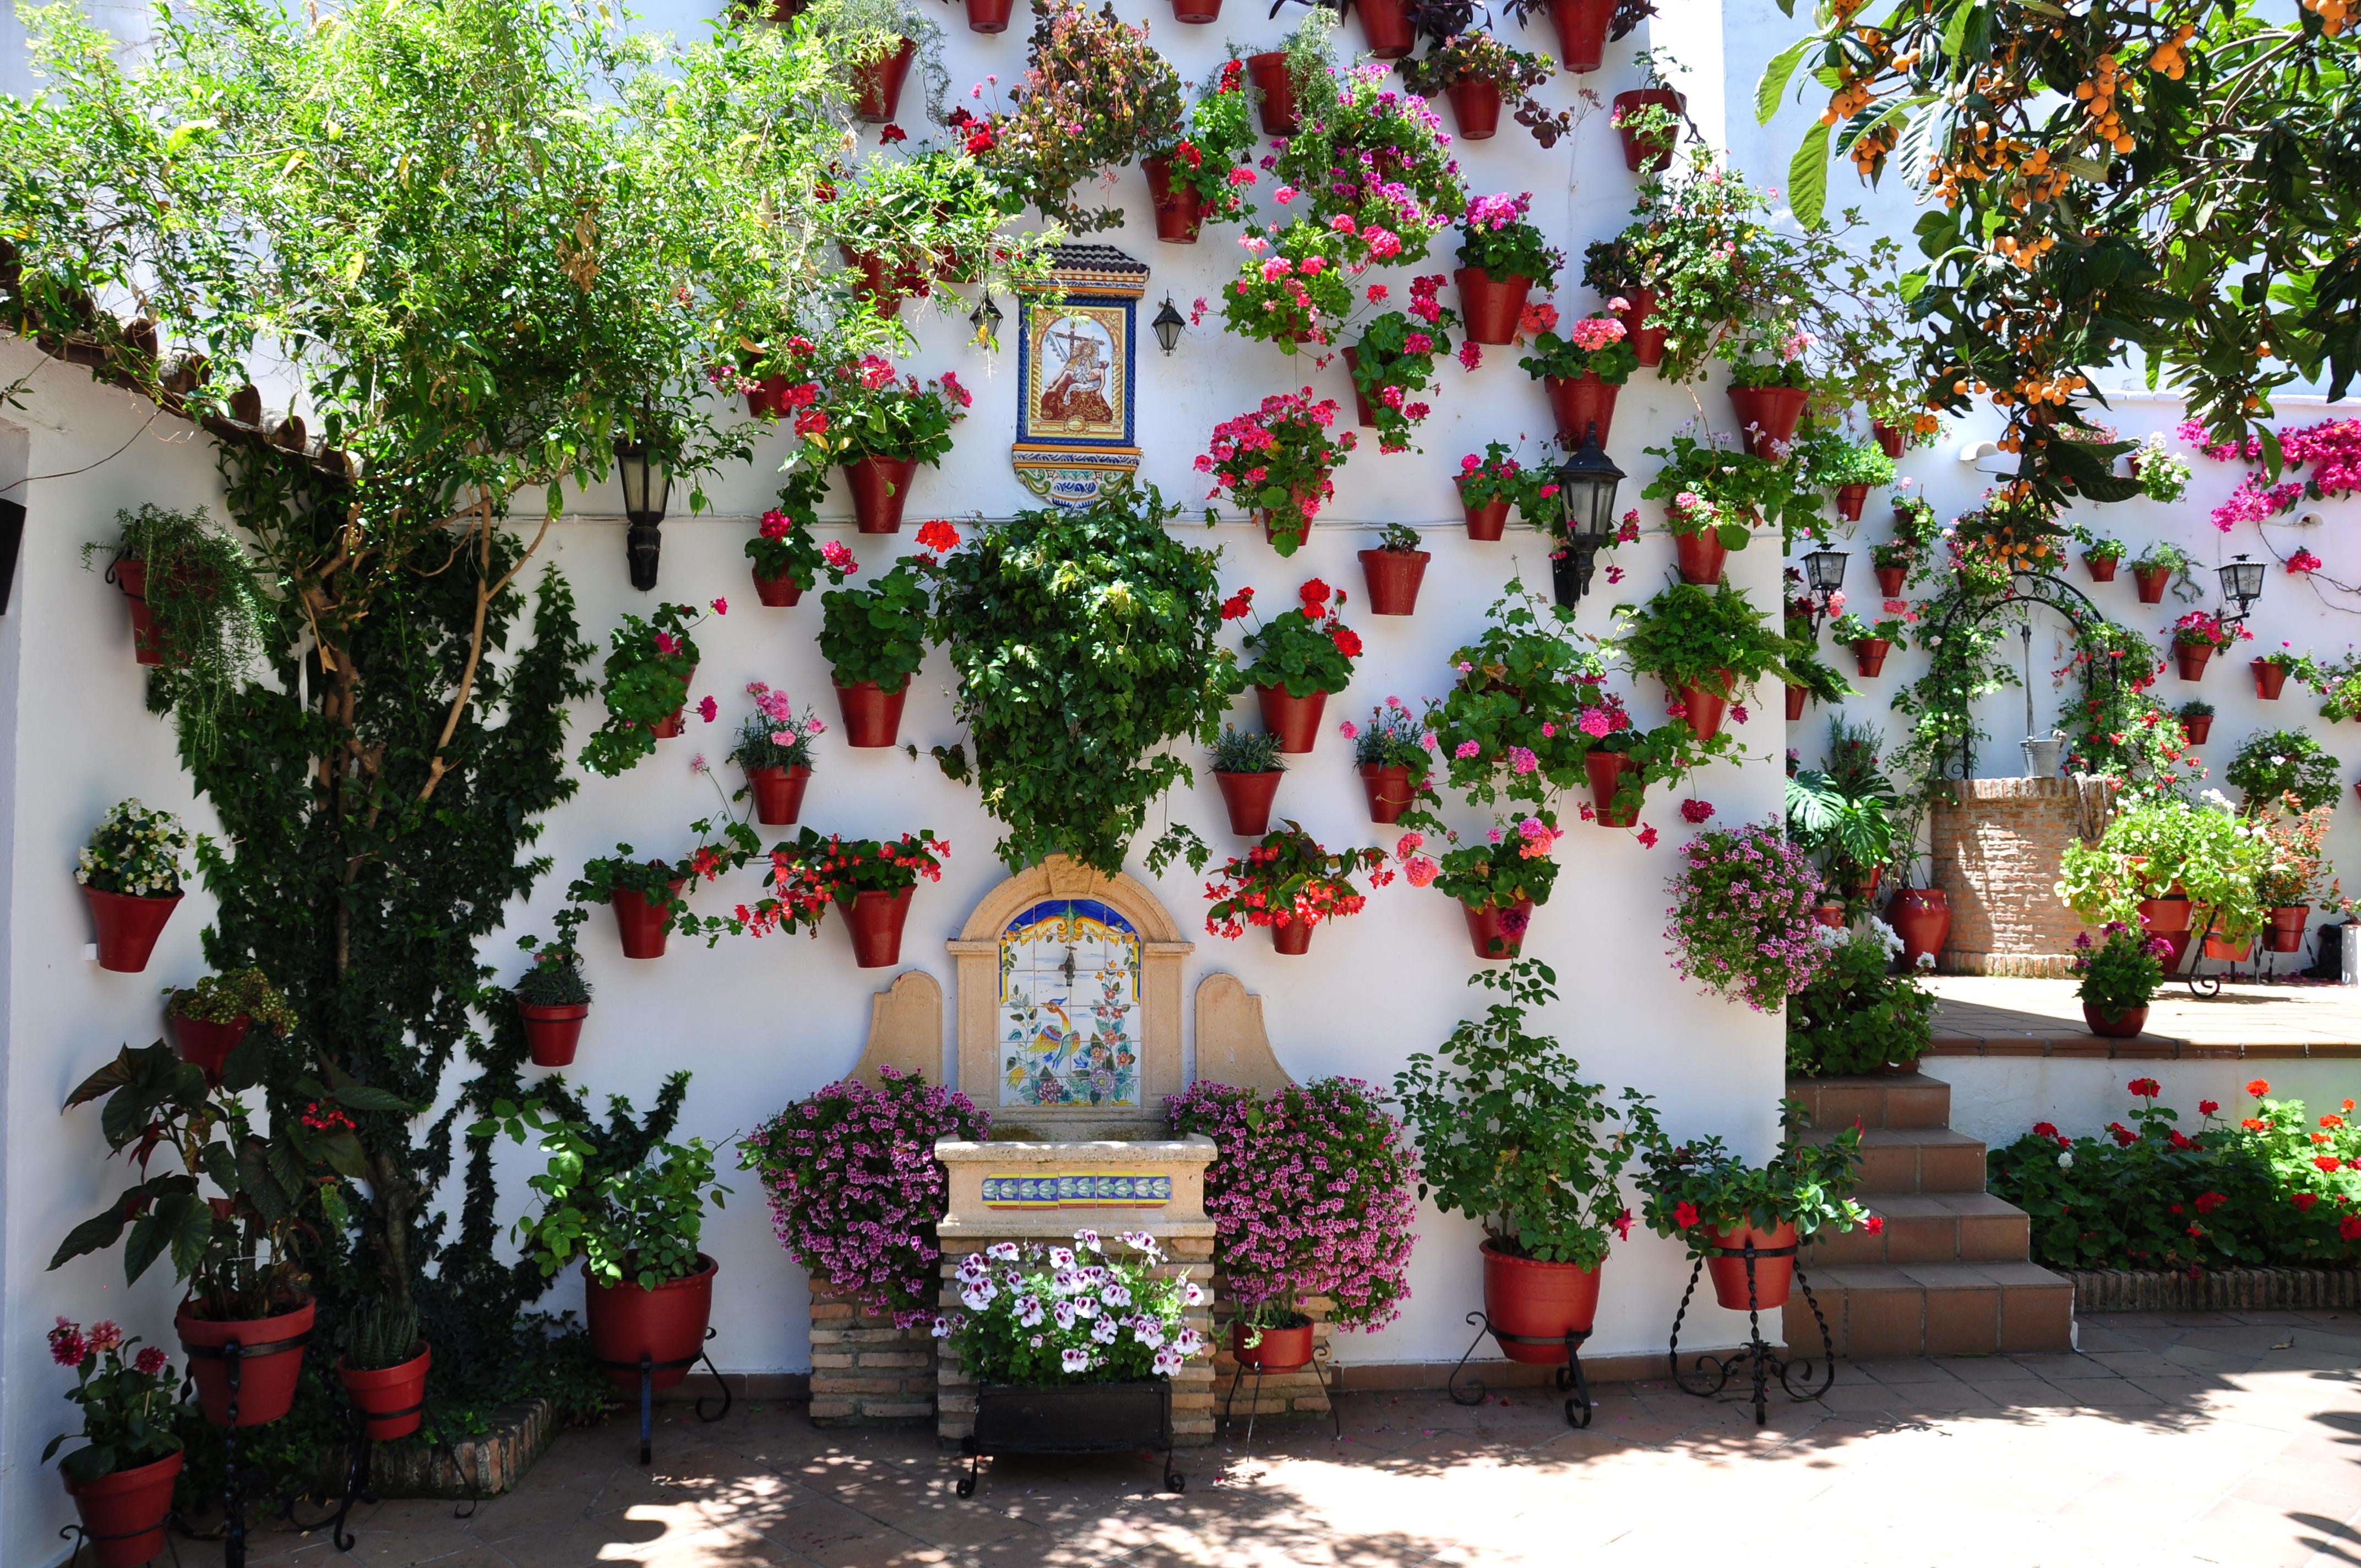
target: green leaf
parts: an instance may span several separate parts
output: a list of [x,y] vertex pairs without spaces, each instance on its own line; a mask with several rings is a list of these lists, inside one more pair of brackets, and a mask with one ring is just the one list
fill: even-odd
[[1785,89],[1795,69],[1807,52],[1822,41],[1816,36],[1807,36],[1781,51],[1769,61],[1758,81],[1755,94],[1755,111],[1760,124],[1768,125],[1776,115]]
[[1822,226],[1826,198],[1829,154],[1830,126],[1817,123],[1806,135],[1791,160],[1789,171],[1789,205],[1798,223],[1809,229]]

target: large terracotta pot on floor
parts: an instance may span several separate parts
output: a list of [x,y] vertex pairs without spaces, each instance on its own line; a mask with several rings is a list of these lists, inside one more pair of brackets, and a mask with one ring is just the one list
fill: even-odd
[[2081,1006],[2087,1027],[2093,1036],[2108,1038],[2129,1038],[2137,1036],[2144,1028],[2149,1009],[2144,1005],[2112,1014],[2104,1013],[2092,1003],[2084,1003]]
[[1916,968],[1922,955],[1938,956],[1948,937],[1951,923],[1947,894],[1939,888],[1904,888],[1896,891],[1887,906],[1886,916],[1903,944],[1902,961],[1905,967]]
[[67,1479],[63,1485],[73,1499],[100,1568],[137,1568],[166,1553],[168,1547],[164,1525],[171,1508],[174,1486],[186,1455],[178,1450],[160,1460],[112,1474],[82,1485]]
[[[1499,1338],[1500,1352],[1510,1361],[1533,1365],[1565,1365],[1568,1359],[1565,1337],[1572,1331],[1578,1343],[1594,1327],[1600,1286],[1600,1271],[1571,1264],[1544,1262],[1509,1255],[1488,1240],[1482,1244],[1484,1308],[1491,1329]],[[1521,1339],[1545,1343],[1522,1343]]]
[[[1752,1304],[1758,1312],[1783,1308],[1790,1296],[1795,1259],[1792,1251],[1781,1257],[1758,1256],[1754,1259]],[[1709,1254],[1705,1261],[1720,1306],[1743,1312],[1750,1308],[1747,1261],[1741,1253],[1738,1257]],[[1795,1247],[1798,1234],[1794,1223],[1784,1223],[1768,1231],[1749,1224],[1708,1233],[1708,1245],[1719,1248],[1742,1248],[1751,1242],[1757,1249]]]
[[315,1321],[315,1305],[308,1299],[290,1310],[258,1319],[213,1321],[192,1317],[184,1301],[173,1323],[187,1357],[190,1376],[194,1379],[205,1419],[218,1427],[231,1425],[227,1357],[198,1353],[221,1349],[234,1339],[242,1346],[236,1425],[242,1427],[262,1425],[281,1419],[291,1408],[308,1340]]
[[585,1279],[585,1309],[593,1355],[602,1362],[621,1364],[601,1367],[619,1388],[635,1398],[640,1389],[639,1364],[643,1356],[654,1364],[673,1362],[681,1364],[652,1372],[653,1389],[660,1392],[683,1383],[702,1345],[710,1316],[713,1283],[719,1266],[703,1253],[698,1254],[699,1272],[645,1289],[629,1280],[609,1287]]
[[2269,926],[2267,935],[2268,950],[2277,953],[2294,953],[2301,951],[2311,907],[2304,905],[2274,906],[2269,912]]

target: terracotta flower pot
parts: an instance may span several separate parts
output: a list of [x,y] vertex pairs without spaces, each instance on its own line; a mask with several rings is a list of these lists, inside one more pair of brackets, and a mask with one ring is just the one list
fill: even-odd
[[1174,181],[1170,159],[1160,156],[1144,159],[1142,166],[1148,183],[1155,217],[1157,238],[1163,243],[1192,245],[1197,242],[1202,221],[1203,200],[1194,187]]
[[146,897],[106,892],[82,883],[82,888],[93,919],[100,968],[119,972],[144,971],[161,931],[184,895],[176,894],[168,897]]
[[1269,51],[1246,57],[1248,78],[1258,95],[1258,112],[1264,133],[1269,136],[1291,136],[1296,129],[1297,113],[1294,89],[1283,51]]
[[803,764],[792,767],[774,766],[748,767],[745,772],[759,823],[768,826],[792,825],[796,822],[811,770]]
[[163,661],[151,613],[146,598],[147,567],[145,561],[124,559],[115,561],[112,568],[116,584],[127,601],[134,633],[135,655],[137,663],[144,666],[159,666]]
[[[675,708],[669,715],[650,724],[648,732],[657,740],[677,738],[684,732],[686,701],[683,705]],[[697,666],[692,664],[686,677],[687,682],[693,685]]]
[[904,929],[916,885],[891,892],[866,890],[858,893],[844,911],[858,968],[887,968],[898,962]]
[[1877,567],[1872,569],[1882,595],[1887,598],[1898,597],[1904,592],[1909,570],[1906,566]]
[[1654,291],[1645,288],[1632,288],[1626,296],[1631,307],[1623,320],[1639,364],[1645,368],[1661,366],[1666,347],[1667,330],[1647,324],[1653,315],[1656,300]]
[[1477,542],[1496,542],[1501,539],[1510,504],[1506,499],[1493,500],[1479,507],[1467,504],[1463,496],[1463,513],[1468,539]]
[[910,458],[873,455],[849,462],[842,466],[854,507],[858,532],[864,534],[893,534],[898,532],[917,462]]
[[1531,291],[1531,280],[1517,274],[1497,280],[1481,269],[1463,267],[1455,269],[1454,278],[1460,298],[1467,338],[1479,344],[1506,345],[1512,343]]
[[970,29],[977,33],[989,35],[1001,33],[1006,29],[1013,6],[1013,0],[965,0],[965,8]]
[[[1709,1255],[1705,1261],[1719,1305],[1730,1310],[1765,1311],[1784,1307],[1790,1296],[1795,1258],[1792,1251],[1782,1256],[1757,1256],[1753,1261],[1751,1290],[1747,1260],[1741,1255]],[[1751,1243],[1756,1249],[1792,1249],[1797,1245],[1797,1231],[1794,1223],[1783,1223],[1768,1231],[1747,1223],[1726,1231],[1708,1230],[1707,1245],[1720,1249],[1741,1249]]]
[[1559,62],[1569,71],[1587,73],[1599,69],[1617,0],[1550,0],[1549,13],[1560,41]]
[[848,265],[862,274],[856,293],[868,299],[872,309],[881,319],[896,319],[904,299],[921,292],[925,279],[877,254],[856,251],[850,247],[840,245],[840,250]]
[[2186,682],[2201,681],[2206,666],[2215,650],[2211,643],[2194,643],[2176,641],[2172,646],[2178,678]]
[[778,419],[785,413],[785,398],[794,384],[793,378],[785,376],[774,376],[743,387],[750,415],[758,419]]
[[2261,658],[2256,658],[2251,664],[2257,697],[2263,700],[2279,700],[2288,676],[2288,668]]
[[917,48],[915,41],[903,37],[893,53],[851,68],[854,117],[866,123],[885,123],[895,118],[903,87]]
[[[1661,170],[1670,164],[1679,143],[1677,130],[1648,137],[1630,125],[1618,125],[1629,171]],[[1615,119],[1627,119],[1637,111],[1651,105],[1660,106],[1677,118],[1685,112],[1686,97],[1675,90],[1660,88],[1626,91],[1616,94],[1612,102]]]
[[98,1568],[137,1568],[166,1553],[165,1522],[171,1509],[174,1486],[186,1455],[177,1451],[145,1465],[116,1471],[85,1485],[64,1480],[92,1544]]
[[1254,508],[1253,515],[1261,527],[1268,543],[1277,545],[1283,535],[1292,537],[1292,549],[1301,549],[1308,544],[1312,523],[1311,519],[1302,515],[1299,507],[1282,510],[1276,509]]
[[1308,1321],[1290,1328],[1262,1328],[1252,1348],[1245,1343],[1251,1331],[1242,1321],[1232,1321],[1229,1351],[1241,1367],[1259,1367],[1267,1374],[1295,1371],[1310,1365],[1313,1358],[1313,1324]]
[[1585,439],[1589,426],[1596,425],[1598,443],[1602,449],[1609,445],[1620,384],[1604,383],[1594,372],[1573,378],[1546,377],[1543,381],[1560,439],[1571,446],[1578,446]]
[[1759,444],[1764,443],[1786,444],[1792,440],[1809,395],[1806,389],[1784,387],[1732,387],[1726,389],[1738,421],[1745,451],[1757,456],[1767,455]]
[[1406,617],[1413,614],[1423,573],[1432,558],[1431,552],[1365,549],[1356,553],[1364,570],[1371,614]]
[[1378,422],[1366,393],[1357,378],[1357,350],[1351,347],[1341,349],[1341,356],[1345,368],[1357,425],[1366,428],[1374,428]]
[[2143,929],[2150,936],[2165,938],[2172,950],[2164,960],[2165,971],[2169,975],[2180,969],[2192,938],[2192,905],[2186,895],[2169,895],[2140,901],[2136,907]]
[[1611,753],[1592,750],[1584,758],[1586,772],[1591,791],[1595,820],[1602,827],[1620,828],[1636,825],[1639,807],[1620,814],[1611,807],[1622,773],[1643,771],[1637,760],[1622,753]]
[[1412,779],[1412,769],[1407,765],[1362,764],[1357,771],[1364,784],[1372,822],[1386,825],[1397,824],[1411,803],[1415,788]]
[[1875,638],[1864,638],[1853,641],[1852,647],[1855,653],[1858,673],[1864,677],[1877,676],[1881,672],[1883,664],[1892,647],[1890,640]]
[[1451,105],[1459,138],[1465,142],[1489,139],[1497,135],[1502,102],[1501,90],[1496,82],[1476,78],[1465,78],[1446,83],[1444,93]]
[[1566,1335],[1587,1336],[1594,1327],[1600,1286],[1599,1269],[1514,1256],[1487,1239],[1481,1245],[1484,1310],[1495,1333],[1516,1336],[1499,1340],[1499,1351],[1510,1361],[1534,1365],[1565,1365],[1567,1361]]
[[1286,923],[1269,926],[1275,953],[1286,956],[1303,956],[1308,954],[1312,927],[1300,920],[1290,919]]
[[244,1014],[225,1023],[213,1023],[170,1014],[169,1019],[175,1037],[176,1050],[181,1058],[200,1067],[210,1084],[219,1084],[227,1058],[250,1029],[253,1020]]
[[401,1439],[416,1431],[422,1423],[426,1378],[432,1365],[432,1347],[423,1341],[416,1343],[417,1354],[409,1360],[389,1368],[354,1369],[341,1356],[335,1365],[336,1374],[353,1405],[363,1413],[366,1437],[379,1442]]
[[2139,602],[2145,604],[2160,603],[2171,576],[2169,567],[2135,567],[2133,573]]
[[889,693],[882,691],[876,682],[865,681],[848,685],[833,681],[848,746],[862,749],[887,748],[895,745],[908,690],[906,679],[901,689]]
[[1462,902],[1463,912],[1471,941],[1478,959],[1503,961],[1516,958],[1521,951],[1522,938],[1528,929],[1534,903],[1530,899],[1523,899],[1508,907],[1493,905],[1477,905]]
[[[1730,700],[1730,696],[1715,692],[1704,685],[1684,685],[1675,689],[1686,711],[1686,719],[1698,741],[1708,742],[1720,732]],[[1725,669],[1718,672],[1726,692],[1735,692],[1735,683],[1730,672]]]
[[1952,922],[1946,892],[1939,888],[1905,888],[1897,890],[1886,905],[1886,917],[1903,944],[1902,961],[1905,967],[1916,968],[1923,956],[1940,956]]
[[1841,928],[1845,926],[1844,906],[1840,904],[1821,904],[1815,906],[1812,916],[1817,924],[1833,928]]
[[2253,948],[2253,937],[2237,938],[2215,936],[2209,936],[2202,941],[2203,957],[2232,963],[2245,961]]
[[2085,553],[2081,557],[2093,583],[2104,583],[2115,580],[2121,559],[2118,555],[2103,557]]
[[719,1266],[708,1255],[698,1254],[699,1272],[645,1289],[629,1279],[609,1287],[585,1277],[585,1310],[593,1355],[608,1365],[602,1368],[618,1387],[635,1399],[640,1390],[640,1363],[643,1357],[655,1365],[651,1385],[658,1392],[684,1383],[691,1364],[700,1353],[710,1317],[712,1284]]
[[291,1407],[308,1339],[315,1321],[315,1305],[308,1299],[291,1310],[251,1320],[208,1321],[193,1317],[184,1301],[175,1317],[175,1327],[207,1421],[220,1427],[232,1425],[227,1357],[214,1354],[236,1339],[242,1348],[236,1426],[258,1426],[281,1419]]
[[2309,905],[2298,904],[2273,907],[2269,912],[2269,926],[2266,936],[2268,950],[2277,953],[2294,953],[2301,951],[2310,913]]
[[2137,1036],[2143,1030],[2149,1010],[2146,1005],[2129,1008],[2112,1014],[2103,1013],[2092,1003],[2083,1003],[2081,1008],[2088,1030],[2094,1036],[2110,1038],[2129,1038]]
[[1264,729],[1279,738],[1279,751],[1292,754],[1308,753],[1314,749],[1327,694],[1316,691],[1306,697],[1296,697],[1279,685],[1258,685],[1255,688]]
[[1678,572],[1683,584],[1717,587],[1721,582],[1728,552],[1715,530],[1708,529],[1697,532],[1675,534],[1674,539]]
[[1176,21],[1183,24],[1195,25],[1210,24],[1219,18],[1222,0],[1172,0]]
[[1883,422],[1873,420],[1872,423],[1872,434],[1887,458],[1898,460],[1903,456],[1906,436],[1905,432],[1891,426]]
[[1788,685],[1785,688],[1785,718],[1791,722],[1799,720],[1804,717],[1808,693],[1805,687]]
[[[611,890],[610,896],[624,957],[638,959],[652,959],[663,957],[666,948],[668,911],[662,905],[653,905],[638,891],[620,887]],[[670,882],[671,891],[677,894],[686,879]]]
[[1224,798],[1233,832],[1241,838],[1259,839],[1269,831],[1269,818],[1275,792],[1285,773],[1278,770],[1263,773],[1241,773],[1215,770],[1213,774]]
[[1381,60],[1394,60],[1409,54],[1416,39],[1404,0],[1358,0],[1355,7],[1361,17],[1368,54]]
[[1836,515],[1840,521],[1860,521],[1870,487],[1865,484],[1854,484],[1837,487],[1834,500]]
[[757,571],[752,574],[759,603],[768,608],[792,608],[799,602],[802,589],[791,574],[767,578]]
[[2191,745],[2203,745],[2210,738],[2210,730],[2214,718],[2214,715],[2183,716],[2182,723]]
[[527,1038],[532,1065],[550,1068],[569,1066],[574,1062],[589,1004],[532,1004],[520,1003],[519,1009]]

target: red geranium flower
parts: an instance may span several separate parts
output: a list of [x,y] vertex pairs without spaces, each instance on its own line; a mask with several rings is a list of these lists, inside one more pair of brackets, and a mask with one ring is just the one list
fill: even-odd
[[2160,1086],[2158,1081],[2152,1078],[2139,1078],[2130,1081],[2127,1086],[2128,1091],[2136,1096],[2153,1099],[2160,1093]]
[[946,553],[957,548],[961,541],[961,536],[955,528],[945,520],[932,520],[921,525],[916,535],[917,543],[923,548],[932,552]]
[[2249,1082],[2246,1087],[2246,1091],[2250,1096],[2260,1098],[2268,1093],[2269,1086],[2266,1080],[2257,1079]]

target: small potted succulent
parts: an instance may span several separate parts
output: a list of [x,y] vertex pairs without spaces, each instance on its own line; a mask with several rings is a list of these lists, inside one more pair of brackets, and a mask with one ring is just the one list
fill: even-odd
[[905,925],[918,880],[939,881],[941,861],[950,850],[927,828],[906,833],[895,840],[853,839],[821,835],[806,826],[795,840],[774,847],[766,883],[774,892],[754,907],[747,923],[758,937],[770,929],[817,928],[831,903],[843,911],[858,968],[883,968],[897,964]]
[[1535,289],[1547,295],[1553,289],[1565,258],[1529,220],[1530,194],[1501,194],[1474,197],[1459,222],[1458,268],[1454,275],[1470,342],[1503,345],[1513,343],[1530,295]]
[[1277,954],[1298,956],[1307,953],[1312,928],[1323,921],[1360,913],[1367,897],[1350,880],[1357,872],[1368,873],[1373,886],[1384,886],[1394,878],[1381,849],[1361,848],[1331,852],[1291,819],[1268,834],[1244,857],[1231,857],[1205,885],[1210,905],[1204,925],[1208,934],[1236,939],[1248,925],[1269,927]]
[[133,797],[110,807],[79,855],[75,876],[90,909],[95,929],[100,967],[120,972],[144,971],[162,929],[184,895],[180,855],[190,848],[191,839],[178,817],[168,812],[148,810]]
[[1252,512],[1282,558],[1307,543],[1312,522],[1334,491],[1333,475],[1358,443],[1355,432],[1334,430],[1339,407],[1333,399],[1314,401],[1304,392],[1266,396],[1258,409],[1217,424],[1207,452],[1195,458],[1196,471],[1213,477],[1214,497],[1226,492],[1233,503]]
[[166,988],[167,1012],[181,1058],[199,1066],[213,1084],[219,1085],[228,1058],[257,1022],[283,1038],[300,1020],[286,998],[258,968],[248,967],[225,974],[204,976],[192,988]]
[[[600,695],[607,718],[586,743],[579,759],[587,769],[608,777],[618,777],[654,752],[657,740],[678,737],[685,727],[684,713],[701,653],[690,632],[705,620],[705,612],[686,604],[664,603],[647,620],[626,612],[621,626],[610,634],[611,650],[604,663]],[[709,697],[698,709],[705,721],[711,722],[716,707]],[[716,598],[709,608],[716,616],[727,613],[727,600]]]
[[2210,738],[2210,731],[2215,714],[2213,706],[2202,700],[2191,700],[2180,705],[2176,713],[2186,733],[2188,744],[2192,747],[2205,744]]
[[1212,751],[1212,772],[1224,802],[1233,832],[1242,838],[1258,839],[1268,832],[1272,799],[1286,768],[1277,737],[1266,731],[1244,731],[1226,724]]
[[1847,612],[1839,616],[1830,629],[1837,641],[1850,645],[1855,653],[1858,674],[1869,678],[1880,674],[1885,658],[1894,649],[1906,647],[1909,622],[1901,615],[1885,615],[1872,622],[1857,613]]
[[335,1369],[348,1398],[362,1414],[364,1435],[372,1442],[393,1441],[412,1435],[422,1424],[427,1376],[432,1365],[432,1346],[417,1335],[417,1314],[411,1303],[380,1294],[363,1301],[349,1321],[347,1344]]
[[1527,1033],[1527,1012],[1556,1001],[1552,971],[1532,959],[1477,977],[1498,994],[1481,1020],[1463,1020],[1436,1051],[1415,1053],[1392,1085],[1421,1154],[1419,1196],[1480,1223],[1485,1323],[1511,1362],[1563,1365],[1594,1327],[1603,1266],[1614,1240],[1628,1236],[1633,1220],[1620,1195],[1620,1178],[1637,1152],[1657,1139],[1655,1115],[1646,1095],[1627,1088],[1617,1104],[1600,1086],[1581,1081],[1579,1064],[1553,1039]]
[[[1554,332],[1543,332],[1535,341],[1533,353],[1519,361],[1529,375],[1543,381],[1555,421],[1558,437],[1569,449],[1580,446],[1593,433],[1602,449],[1609,444],[1618,393],[1639,365],[1624,323],[1616,313],[1605,313],[1573,323],[1563,338]],[[1623,302],[1609,301],[1610,313]]]
[[2258,699],[2278,701],[2290,673],[2302,680],[2311,664],[2310,657],[2294,652],[2290,643],[2283,641],[2279,648],[2253,659],[2250,665]]
[[1510,509],[1526,510],[1532,495],[1545,480],[1541,471],[1524,467],[1503,444],[1491,441],[1481,457],[1472,453],[1463,455],[1455,482],[1462,503],[1467,537],[1474,542],[1500,541]]
[[743,768],[747,784],[731,795],[733,800],[752,796],[756,820],[766,827],[796,824],[811,770],[812,741],[826,730],[825,723],[808,710],[798,718],[787,693],[756,680],[746,686],[755,708],[743,721],[726,761]]
[[1422,785],[1436,743],[1433,731],[1426,729],[1398,696],[1389,696],[1383,705],[1373,707],[1370,720],[1364,726],[1342,720],[1339,732],[1355,744],[1356,764],[1367,793],[1372,822],[1384,825],[1397,824]]
[[865,587],[839,587],[824,595],[819,649],[829,666],[849,746],[883,749],[895,743],[910,681],[924,663],[932,600],[922,569],[906,557]]
[[2145,604],[2160,604],[2167,587],[2177,574],[2186,583],[2196,563],[2185,551],[2169,543],[2158,542],[2148,545],[2130,560],[2139,602]]
[[1464,28],[1436,41],[1425,56],[1402,60],[1398,68],[1406,89],[1432,100],[1439,94],[1448,99],[1462,143],[1488,139],[1496,136],[1504,102],[1518,104],[1515,116],[1546,148],[1565,133],[1563,115],[1551,115],[1534,100],[1532,91],[1556,75],[1552,59],[1514,49],[1491,33]]
[[1768,674],[1786,681],[1789,673],[1784,662],[1787,642],[1783,626],[1776,630],[1743,593],[1726,583],[1716,589],[1680,582],[1665,587],[1642,606],[1617,606],[1618,629],[1609,644],[1638,673],[1664,682],[1673,716],[1686,720],[1699,743],[1711,742],[1719,733],[1725,717],[1752,685]]
[[1791,1136],[1804,1117],[1802,1103],[1789,1099],[1783,1103],[1783,1124],[1792,1134],[1781,1151],[1762,1166],[1749,1165],[1713,1135],[1677,1145],[1660,1135],[1652,1140],[1643,1157],[1644,1212],[1649,1227],[1661,1235],[1683,1240],[1691,1257],[1704,1257],[1719,1304],[1730,1310],[1757,1313],[1783,1308],[1792,1293],[1796,1249],[1825,1231],[1881,1233],[1884,1223],[1850,1196],[1860,1179],[1861,1130],[1856,1124],[1825,1145],[1803,1142]]
[[1281,751],[1302,754],[1313,750],[1326,697],[1345,688],[1363,649],[1358,634],[1342,623],[1341,611],[1346,594],[1313,577],[1299,588],[1300,604],[1279,613],[1246,635],[1244,645],[1257,655],[1243,675],[1255,689],[1265,729],[1277,736]]
[[40,1455],[45,1464],[77,1435],[83,1442],[60,1463],[61,1480],[74,1501],[100,1568],[135,1568],[161,1555],[166,1548],[165,1524],[185,1454],[176,1428],[184,1412],[177,1377],[160,1346],[132,1351],[140,1343],[111,1321],[96,1321],[88,1331],[60,1316],[47,1336],[52,1361],[75,1372],[76,1385],[64,1395],[82,1410],[82,1431],[52,1438]]
[[1399,522],[1383,525],[1377,546],[1356,553],[1364,570],[1371,614],[1406,616],[1413,614],[1423,573],[1433,555],[1421,548],[1417,529]]
[[2078,978],[2077,992],[2090,1033],[2101,1037],[2127,1038],[2137,1036],[2144,1027],[2150,1003],[2163,982],[2165,961],[2175,955],[2174,942],[2166,935],[2148,936],[2144,922],[2136,924],[2110,920],[2101,928],[2102,940],[2094,944],[2089,931],[2078,932],[2070,969]]
[[532,935],[520,938],[520,947],[531,955],[531,962],[513,988],[532,1063],[538,1067],[564,1067],[573,1063],[591,999],[591,988],[583,973],[580,957],[571,943],[582,912],[577,907],[561,912],[557,918],[562,932],[558,940],[545,945]]
[[2191,683],[2200,680],[2209,661],[2216,652],[2225,651],[2242,640],[2250,640],[2253,634],[2243,624],[2201,609],[2182,615],[2169,628],[2179,679]]
[[810,534],[815,504],[825,488],[825,479],[808,468],[797,467],[781,494],[780,504],[763,514],[757,534],[745,544],[760,604],[772,608],[793,608],[803,593],[813,587],[823,572],[834,585],[860,569],[850,550],[840,542],[818,543]]
[[2081,558],[2093,583],[2104,583],[2114,581],[2125,551],[2123,541],[2084,531],[2080,536],[2082,546]]

